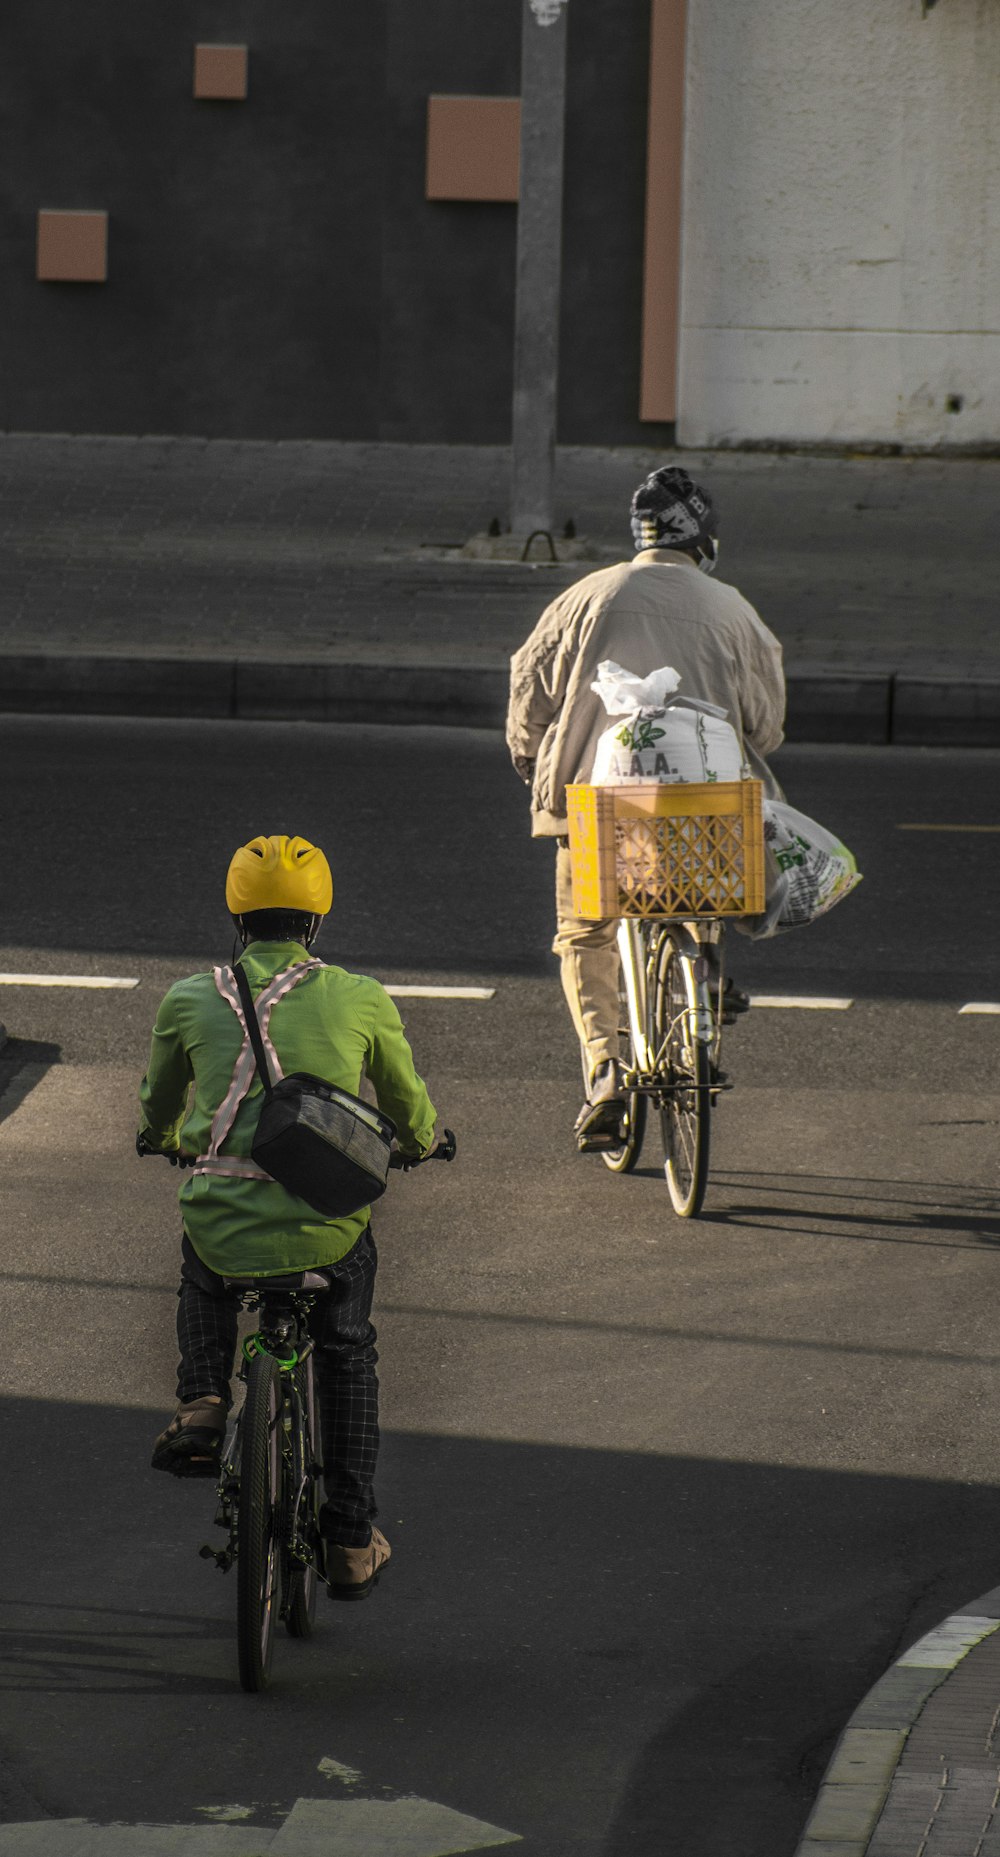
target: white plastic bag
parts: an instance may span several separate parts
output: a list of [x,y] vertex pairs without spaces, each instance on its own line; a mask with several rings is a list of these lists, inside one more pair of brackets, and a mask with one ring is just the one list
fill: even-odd
[[853,856],[843,843],[820,825],[784,802],[765,798],[762,803],[766,869],[766,907],[763,915],[738,924],[752,939],[765,939],[817,920],[850,893],[862,879]]
[[681,679],[673,667],[664,667],[641,679],[609,659],[599,665],[596,679],[592,686],[610,715],[621,718],[599,737],[590,779],[594,785],[613,786],[644,782],[673,783],[735,781],[747,775],[739,736],[726,719],[726,710],[696,698],[682,699],[675,695]]

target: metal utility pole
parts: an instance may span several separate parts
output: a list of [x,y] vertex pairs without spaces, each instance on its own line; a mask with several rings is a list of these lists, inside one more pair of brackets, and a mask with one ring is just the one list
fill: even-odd
[[520,196],[518,205],[512,439],[512,533],[519,535],[553,527],[553,481],[557,407],[566,46],[568,0],[523,0],[522,31]]

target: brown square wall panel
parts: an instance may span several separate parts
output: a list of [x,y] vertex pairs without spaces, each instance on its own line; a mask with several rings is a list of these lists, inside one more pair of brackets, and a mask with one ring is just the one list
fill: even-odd
[[517,202],[519,194],[520,128],[520,98],[511,97],[431,95],[428,99],[426,197],[432,200],[453,200]]
[[202,43],[195,46],[194,67],[194,95],[196,99],[245,100],[248,93],[248,49],[247,45]]
[[36,276],[39,281],[102,282],[107,281],[107,251],[108,217],[106,211],[70,211],[40,210],[38,214]]

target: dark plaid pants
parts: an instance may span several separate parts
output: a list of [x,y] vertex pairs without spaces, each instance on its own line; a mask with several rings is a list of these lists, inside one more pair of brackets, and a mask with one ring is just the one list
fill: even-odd
[[[322,1432],[325,1499],[321,1512],[323,1535],[345,1546],[365,1546],[371,1537],[371,1519],[377,1514],[372,1488],[379,1444],[376,1333],[370,1319],[377,1264],[376,1249],[369,1226],[346,1257],[327,1269],[330,1291],[318,1294],[310,1316]],[[237,1339],[238,1295],[200,1260],[184,1234],[177,1325],[180,1360],[177,1394],[182,1401],[216,1393],[231,1405],[231,1380]]]

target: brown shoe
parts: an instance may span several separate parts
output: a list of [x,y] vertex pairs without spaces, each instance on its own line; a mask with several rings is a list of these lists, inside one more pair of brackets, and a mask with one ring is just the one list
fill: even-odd
[[382,1570],[390,1558],[391,1550],[387,1541],[378,1528],[373,1527],[370,1543],[363,1547],[350,1547],[327,1541],[326,1547],[329,1596],[333,1599],[352,1601],[365,1599],[379,1579]]
[[227,1419],[227,1409],[220,1396],[208,1395],[186,1402],[179,1403],[174,1417],[155,1442],[151,1463],[153,1468],[182,1477],[214,1477],[218,1474]]
[[620,1083],[619,1068],[613,1060],[607,1060],[598,1066],[592,1080],[587,1100],[581,1109],[574,1126],[574,1136],[580,1153],[596,1152],[620,1145],[622,1140],[621,1125],[626,1106]]

